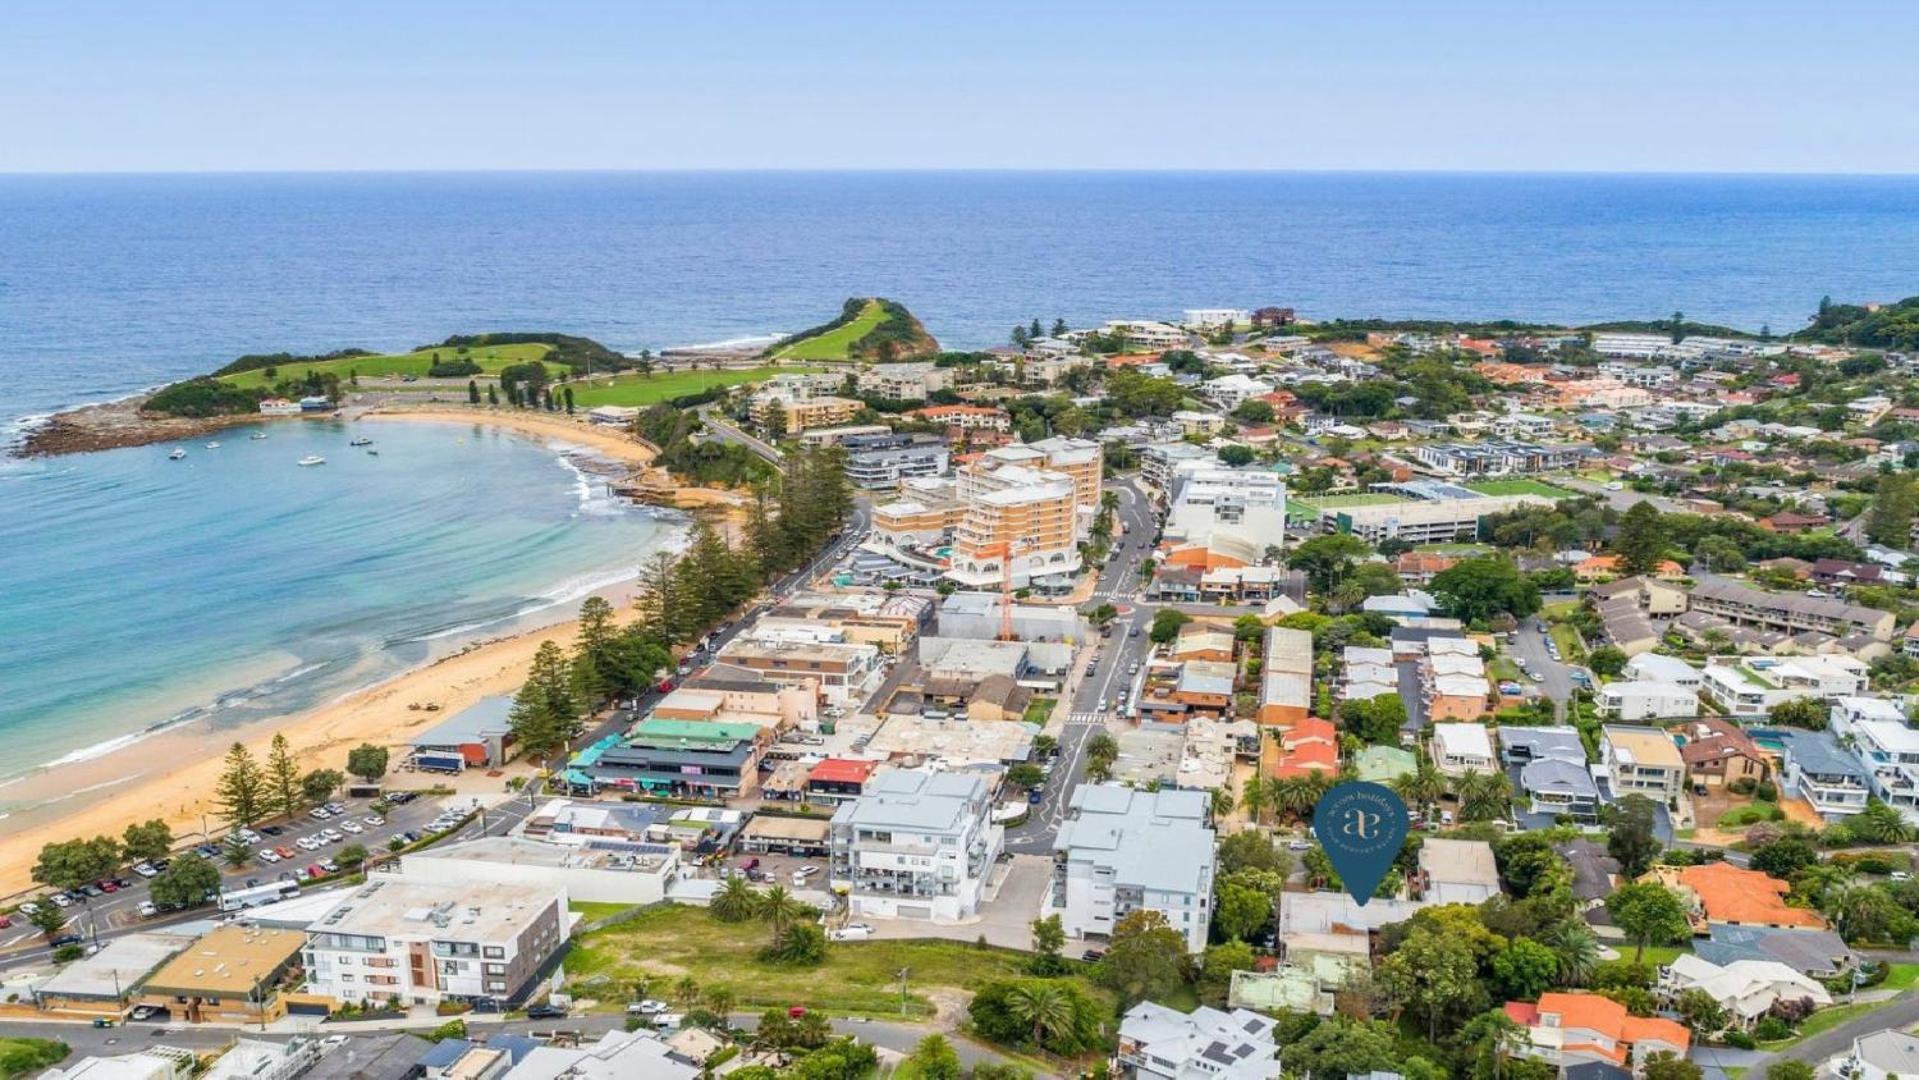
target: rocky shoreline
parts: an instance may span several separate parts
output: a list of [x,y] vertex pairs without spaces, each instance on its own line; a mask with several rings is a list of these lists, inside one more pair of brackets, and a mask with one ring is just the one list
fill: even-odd
[[192,439],[229,427],[261,421],[258,415],[188,418],[157,416],[140,411],[141,399],[130,399],[69,410],[51,417],[45,423],[28,431],[12,452],[18,457],[45,457],[147,445],[182,439]]

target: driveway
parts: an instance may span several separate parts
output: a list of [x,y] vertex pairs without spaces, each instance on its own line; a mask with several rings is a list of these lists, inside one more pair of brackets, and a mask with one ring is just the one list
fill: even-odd
[[1507,651],[1516,658],[1523,659],[1528,673],[1537,673],[1542,678],[1534,683],[1547,696],[1555,702],[1563,704],[1572,698],[1574,683],[1570,675],[1574,668],[1552,658],[1547,648],[1548,636],[1543,624],[1536,617],[1524,621],[1515,640],[1507,644]]

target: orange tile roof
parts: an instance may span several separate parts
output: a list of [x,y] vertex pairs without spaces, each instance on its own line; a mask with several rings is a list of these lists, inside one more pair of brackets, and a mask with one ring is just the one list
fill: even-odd
[[1695,894],[1708,921],[1773,926],[1795,926],[1824,930],[1826,922],[1816,911],[1788,906],[1783,897],[1791,890],[1788,883],[1759,871],[1739,868],[1723,861],[1679,869],[1671,875],[1677,884]]
[[[1595,993],[1555,993],[1542,994],[1537,1005],[1524,1002],[1508,1002],[1503,1009],[1516,1023],[1529,1028],[1538,1026],[1543,1013],[1558,1016],[1557,1028],[1566,1034],[1563,1050],[1603,1057],[1622,1064],[1630,1057],[1632,1044],[1648,1040],[1672,1046],[1682,1058],[1690,1047],[1690,1032],[1686,1027],[1669,1019],[1632,1017],[1623,1005]],[[1598,1043],[1577,1041],[1570,1033],[1577,1030],[1589,1030],[1613,1041],[1610,1047]]]

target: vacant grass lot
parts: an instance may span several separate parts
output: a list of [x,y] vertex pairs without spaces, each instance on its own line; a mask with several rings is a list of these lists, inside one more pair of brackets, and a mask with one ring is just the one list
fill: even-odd
[[[334,374],[344,380],[354,372],[363,377],[395,375],[425,376],[437,354],[442,362],[451,362],[462,358],[449,346],[409,353],[354,357],[314,362],[295,362],[279,365],[273,378],[266,377],[264,368],[223,376],[222,381],[244,388],[267,388],[279,379],[300,377],[309,371]],[[470,350],[463,358],[480,365],[484,374],[494,374],[506,366],[538,359],[550,351],[551,346],[537,342],[483,347]],[[566,370],[565,365],[549,364],[549,371],[556,375]]]
[[[1023,955],[956,941],[878,941],[829,943],[826,962],[815,968],[789,967],[760,963],[756,954],[766,943],[769,931],[759,922],[723,923],[701,908],[670,905],[652,909],[629,921],[577,940],[566,964],[570,984],[582,986],[580,993],[619,1003],[641,977],[652,978],[651,994],[666,998],[681,975],[691,975],[703,990],[725,987],[743,1011],[797,1005],[838,1014],[900,1015],[899,971],[908,970],[907,1016],[928,1016],[934,1011],[926,991],[974,990],[991,981],[1023,974]],[[597,980],[609,980],[615,988],[596,992],[591,985]],[[1088,991],[1107,1001],[1110,996],[1089,984]]]
[[776,359],[817,360],[847,360],[849,347],[875,329],[886,317],[885,309],[875,300],[868,300],[857,317],[846,324],[824,334],[785,346],[774,354]]
[[708,371],[681,371],[643,375],[631,372],[609,377],[582,378],[568,384],[574,389],[576,407],[587,408],[604,405],[625,406],[645,406],[718,387],[730,387],[763,381],[779,374],[817,372],[821,369],[801,366],[783,367],[765,366],[751,369]]
[[1576,497],[1574,493],[1537,480],[1526,478],[1511,478],[1473,482],[1463,485],[1469,489],[1482,494],[1492,496],[1534,495],[1551,499],[1568,499]]

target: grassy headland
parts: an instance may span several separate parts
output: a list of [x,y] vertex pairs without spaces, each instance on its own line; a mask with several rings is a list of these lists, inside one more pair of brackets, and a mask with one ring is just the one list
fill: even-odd
[[[445,377],[495,376],[508,365],[544,360],[555,347],[539,342],[475,347],[436,346],[398,354],[359,353],[322,359],[290,357],[275,363],[219,375],[219,381],[233,387],[251,390],[269,390],[283,377],[302,377],[309,372],[334,376],[344,381],[354,374],[364,377],[430,377],[436,365],[443,369],[460,367],[463,362],[477,369]],[[548,361],[546,366],[553,376],[569,371],[568,366]]]
[[574,391],[576,407],[587,408],[604,405],[627,406],[645,406],[718,389],[760,382],[779,374],[814,373],[824,369],[808,366],[768,366],[754,368],[641,374],[636,372],[624,372],[614,376],[577,379],[570,384]]
[[828,361],[858,360],[888,362],[929,358],[939,352],[939,346],[918,320],[902,304],[883,298],[855,298],[848,298],[838,318],[775,343],[765,353],[771,360]]

